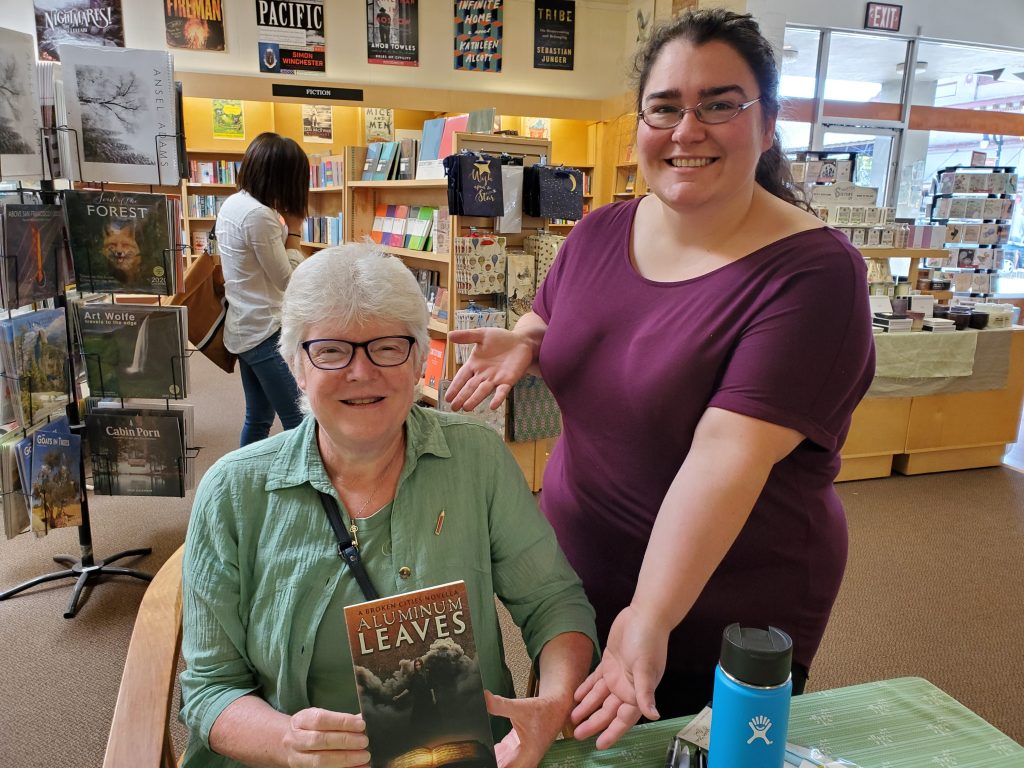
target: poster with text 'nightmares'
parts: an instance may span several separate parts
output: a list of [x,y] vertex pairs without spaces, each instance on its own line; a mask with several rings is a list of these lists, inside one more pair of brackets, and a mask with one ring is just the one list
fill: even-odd
[[280,74],[325,74],[325,28],[323,0],[308,0],[304,2],[280,2],[273,0],[256,0],[258,48],[260,72]]
[[35,0],[34,6],[39,59],[45,61],[61,61],[57,46],[65,44],[89,46],[101,46],[124,47],[124,29],[121,0]]

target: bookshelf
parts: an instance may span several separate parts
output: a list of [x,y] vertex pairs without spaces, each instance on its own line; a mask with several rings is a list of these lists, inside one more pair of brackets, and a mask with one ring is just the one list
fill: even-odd
[[245,150],[196,150],[188,149],[188,177],[182,180],[180,191],[182,203],[182,230],[183,244],[187,246],[186,255],[186,266],[191,263],[191,257],[199,254],[211,230],[221,203],[237,190],[234,181],[238,167]]
[[[358,241],[368,236],[372,228],[377,207],[383,205],[427,206],[447,208],[447,179],[388,181],[347,181],[345,187],[345,241]],[[448,219],[450,236],[442,252],[421,251],[382,245],[382,249],[401,258],[409,267],[436,270],[440,273],[439,285],[449,290],[446,309],[449,318],[454,319],[456,310],[467,306],[470,298],[456,292],[454,238],[474,231],[493,232],[494,219],[489,218],[452,216]],[[550,157],[550,140],[481,134],[456,133],[452,151],[474,150],[496,155],[503,153],[523,156],[525,165],[534,165],[543,157]],[[552,441],[540,440],[508,444],[532,489],[538,490]],[[523,233],[505,235],[507,248],[521,248],[525,236],[548,227],[541,218],[523,216]],[[432,338],[446,339],[450,324],[432,319],[428,327]],[[472,300],[479,305],[502,306],[505,295],[473,295]],[[454,350],[448,349],[445,370],[445,378],[452,378],[456,369]],[[438,398],[437,391],[423,386],[422,400],[436,406]]]

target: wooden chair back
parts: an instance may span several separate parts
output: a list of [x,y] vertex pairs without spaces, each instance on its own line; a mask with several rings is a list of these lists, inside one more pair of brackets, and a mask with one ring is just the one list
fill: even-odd
[[142,599],[130,641],[102,768],[174,768],[176,760],[169,727],[182,635],[182,608],[181,593],[183,544],[168,559],[153,578]]

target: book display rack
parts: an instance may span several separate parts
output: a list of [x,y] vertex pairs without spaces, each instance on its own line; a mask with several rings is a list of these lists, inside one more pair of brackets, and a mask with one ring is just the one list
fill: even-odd
[[[82,399],[81,382],[86,378],[81,362],[90,363],[90,354],[75,346],[78,326],[65,286],[72,281],[63,235],[52,247],[52,255],[36,253],[42,273],[43,256],[52,261],[52,269],[59,277],[51,309],[31,311],[36,302],[14,309],[10,303],[21,304],[21,296],[5,301],[12,362],[3,373],[4,386],[16,393],[21,405],[18,432],[24,439],[43,422],[67,422],[67,431],[56,438],[36,438],[36,452],[40,445],[55,446],[46,455],[46,481],[33,472],[31,489],[4,487],[5,505],[11,502],[14,494],[21,494],[31,508],[41,496],[43,533],[51,520],[59,520],[63,527],[78,527],[79,555],[56,555],[53,560],[64,569],[33,578],[0,592],[0,601],[42,584],[71,578],[75,583],[63,617],[74,618],[84,589],[103,582],[105,576],[122,575],[150,582],[152,575],[136,569],[114,565],[118,560],[151,554],[151,547],[132,548],[98,560],[95,556],[90,522],[87,477],[81,444],[86,428],[80,406]],[[177,215],[169,217],[168,248],[161,248],[168,290],[152,293],[172,294],[183,249],[177,245]],[[67,189],[56,190],[54,180],[46,178],[46,157],[41,157],[43,172],[37,199],[52,206],[62,202]],[[88,184],[101,192],[116,189],[119,194],[142,189],[153,193],[162,185],[176,192],[179,187],[165,185],[162,176],[156,184],[113,184],[102,182]],[[103,237],[120,239],[118,247],[106,243],[115,260],[129,256],[133,250],[126,240],[137,236],[124,233],[119,220]],[[178,361],[166,360],[184,393],[188,350],[181,349]],[[41,130],[73,138],[75,151],[81,155],[77,132],[63,125]],[[62,391],[37,393],[33,390],[44,373],[50,385],[59,380]],[[22,253],[9,252],[4,240],[4,265],[10,273]],[[47,319],[58,313],[63,319],[63,329],[52,321],[43,329],[42,322],[33,324],[25,318]],[[184,141],[180,134],[154,136],[154,143],[159,153],[162,140]],[[60,364],[37,360],[40,351],[61,355]],[[181,436],[181,463],[174,469],[184,475],[187,450]],[[65,180],[69,190],[88,186],[80,177]],[[136,343],[136,358],[126,365],[139,367],[141,359],[139,351],[148,345]],[[63,336],[64,348],[52,349],[47,340]],[[60,505],[60,511],[51,510],[51,500]],[[113,309],[117,312],[130,305],[119,305]],[[108,287],[112,302],[116,301],[113,290]],[[37,403],[49,403],[48,407],[36,407]],[[131,290],[126,283],[121,293]],[[166,399],[179,397],[170,393]]]

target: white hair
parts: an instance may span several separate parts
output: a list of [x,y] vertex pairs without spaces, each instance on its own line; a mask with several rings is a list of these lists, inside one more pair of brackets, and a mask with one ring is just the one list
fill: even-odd
[[301,364],[301,344],[309,327],[320,322],[334,322],[343,327],[363,325],[371,322],[398,323],[416,340],[412,353],[414,368],[422,374],[429,348],[428,322],[429,318],[426,302],[415,277],[400,259],[366,243],[350,243],[321,250],[301,263],[293,273],[282,300],[280,352],[295,374]]

